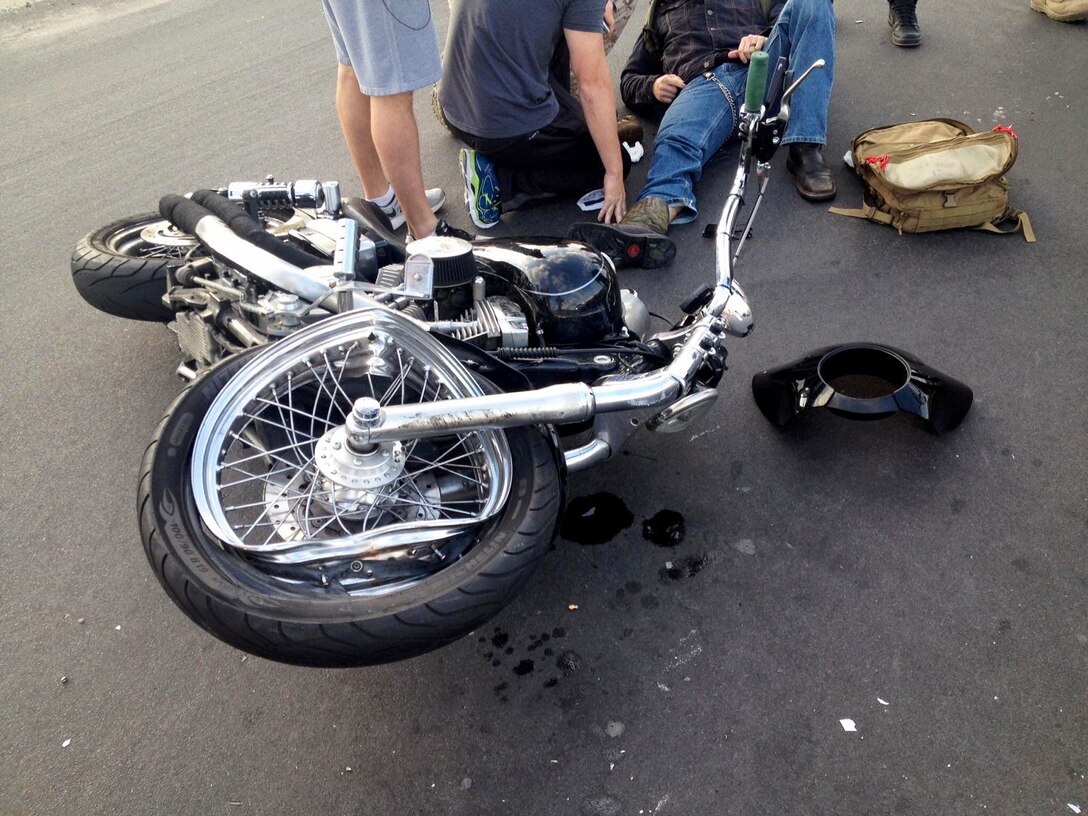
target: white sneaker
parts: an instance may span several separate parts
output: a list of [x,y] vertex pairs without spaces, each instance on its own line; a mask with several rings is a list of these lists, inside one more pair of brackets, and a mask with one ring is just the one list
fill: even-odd
[[[393,201],[388,205],[381,208],[392,224],[393,229],[398,229],[403,226],[406,220],[399,202],[394,194]],[[425,195],[431,211],[436,213],[445,206],[446,198],[444,191],[440,188],[425,189]]]

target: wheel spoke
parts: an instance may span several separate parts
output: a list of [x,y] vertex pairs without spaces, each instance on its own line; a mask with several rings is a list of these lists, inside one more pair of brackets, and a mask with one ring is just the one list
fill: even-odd
[[[335,427],[338,423],[332,422],[328,420],[323,420],[312,413],[293,407],[293,405],[283,406],[282,404],[258,397],[255,402],[263,405],[277,408],[281,411],[285,408],[292,418],[296,415],[311,420],[316,420],[324,422],[327,427]],[[291,432],[298,433],[298,429],[294,426],[289,426],[285,424],[280,427]],[[245,413],[241,415],[254,419],[260,418],[258,415]],[[311,433],[312,438],[318,438],[319,435]],[[262,420],[271,423],[271,420],[261,418]]]

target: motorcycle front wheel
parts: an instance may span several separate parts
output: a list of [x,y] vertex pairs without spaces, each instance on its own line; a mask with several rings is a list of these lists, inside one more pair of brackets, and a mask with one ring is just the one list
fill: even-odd
[[498,613],[551,545],[562,501],[561,464],[554,441],[539,428],[468,432],[390,446],[330,464],[343,437],[337,435],[358,398],[371,398],[385,405],[461,396],[485,388],[444,367],[448,361],[428,356],[431,337],[416,343],[379,324],[348,335],[327,331],[317,343],[283,341],[270,349],[228,360],[189,386],[166,413],[145,456],[139,488],[139,517],[145,553],[166,592],[191,619],[225,642],[256,655],[291,664],[341,667],[377,664],[421,654],[463,636]]

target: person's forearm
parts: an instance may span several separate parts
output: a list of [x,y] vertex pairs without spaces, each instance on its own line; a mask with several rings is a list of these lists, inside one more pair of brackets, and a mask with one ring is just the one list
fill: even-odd
[[579,80],[584,113],[589,131],[602,161],[606,174],[618,174],[622,176],[623,166],[616,124],[616,102],[614,90],[609,79],[596,78],[586,82]]

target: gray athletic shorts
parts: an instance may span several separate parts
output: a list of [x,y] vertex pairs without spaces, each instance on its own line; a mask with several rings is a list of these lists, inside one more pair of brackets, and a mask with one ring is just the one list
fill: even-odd
[[338,62],[352,67],[358,79],[361,91],[368,96],[387,96],[415,90],[435,83],[440,79],[441,69],[437,36],[428,0],[321,0],[333,36]]

